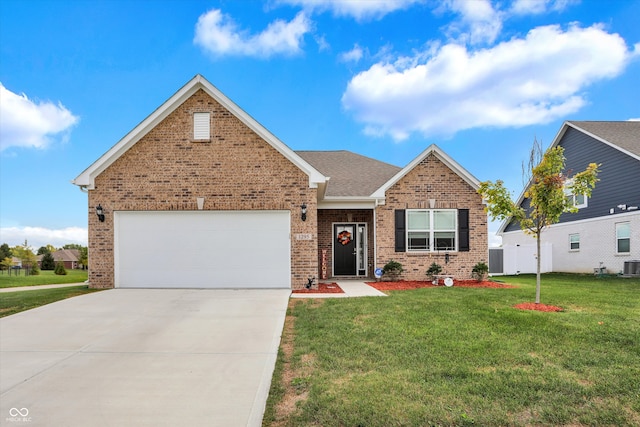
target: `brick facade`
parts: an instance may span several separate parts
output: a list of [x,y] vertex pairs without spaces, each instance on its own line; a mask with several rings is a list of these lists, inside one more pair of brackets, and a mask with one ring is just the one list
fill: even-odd
[[[95,178],[95,189],[89,190],[89,281],[93,288],[109,288],[114,286],[114,211],[197,210],[196,197],[205,197],[204,210],[289,210],[291,214],[291,281],[293,289],[303,287],[309,277],[318,275],[317,209],[317,190],[309,187],[309,177],[204,91],[200,89],[177,108],[99,175]],[[207,142],[193,142],[193,112],[211,112],[211,140]],[[95,214],[95,207],[100,203],[105,212],[105,222],[99,222]],[[300,217],[300,206],[304,202],[308,208],[307,219],[303,222]],[[311,234],[312,240],[296,240],[293,236],[299,234]],[[152,251],[180,248],[148,248]]]
[[[437,158],[433,153],[426,157],[386,192],[386,204],[376,208],[377,267],[382,267],[391,259],[402,263],[404,271],[400,278],[407,280],[426,280],[426,271],[434,261],[443,267],[443,273],[452,274],[461,279],[470,278],[473,266],[479,261],[488,262],[488,245],[487,218],[481,198],[474,189],[458,175]],[[436,199],[435,208],[450,209],[469,209],[470,252],[449,252],[449,263],[445,263],[445,253],[395,252],[395,221],[394,210],[399,209],[429,209],[429,199]]]

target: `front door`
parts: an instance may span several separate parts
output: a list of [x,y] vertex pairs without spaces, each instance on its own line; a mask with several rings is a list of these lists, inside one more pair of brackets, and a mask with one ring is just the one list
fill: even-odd
[[357,256],[356,245],[356,224],[334,224],[334,255],[333,259],[334,267],[334,275],[356,275],[357,272],[356,267]]

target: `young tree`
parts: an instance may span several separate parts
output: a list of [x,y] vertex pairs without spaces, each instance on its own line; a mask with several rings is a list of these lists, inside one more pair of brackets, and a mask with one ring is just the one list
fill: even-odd
[[511,218],[519,223],[522,230],[536,239],[537,257],[536,290],[536,304],[540,303],[540,259],[541,237],[543,230],[549,226],[558,222],[562,213],[578,211],[574,204],[574,197],[583,195],[589,197],[598,179],[599,165],[591,162],[584,171],[577,173],[570,177],[564,174],[565,166],[564,148],[560,146],[550,148],[543,153],[538,141],[534,139],[534,143],[531,153],[529,163],[526,170],[523,163],[523,170],[529,178],[524,197],[528,204],[528,209],[516,204],[511,198],[510,194],[501,180],[495,182],[487,181],[481,183],[478,193],[482,195],[487,204],[486,209],[492,219],[504,220]]
[[0,262],[0,268],[3,270],[9,270],[12,268],[13,264],[13,263],[11,256],[3,258]]
[[83,271],[87,267],[88,263],[88,248],[84,246],[81,246],[79,250],[79,254],[78,262],[82,267]]
[[34,264],[37,266],[37,261],[36,256],[33,252],[26,239],[24,245],[19,245],[13,248],[12,251],[13,255],[21,260],[23,268],[32,268]]

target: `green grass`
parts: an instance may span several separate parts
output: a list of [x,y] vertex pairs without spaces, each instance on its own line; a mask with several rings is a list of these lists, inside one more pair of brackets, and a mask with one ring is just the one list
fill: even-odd
[[565,312],[547,313],[513,309],[514,304],[534,301],[536,276],[503,277],[498,280],[518,285],[517,289],[432,288],[393,292],[386,298],[328,299],[320,303],[313,300],[291,300],[290,313],[295,318],[293,355],[287,363],[296,382],[289,385],[295,394],[307,394],[289,415],[279,417],[275,408],[282,395],[284,356],[280,353],[264,424],[296,426],[528,426],[532,425],[615,426],[640,426],[640,280],[573,275],[549,274],[542,278],[541,303],[564,307]]
[[25,276],[23,271],[17,276],[13,273],[9,276],[7,271],[0,272],[0,288],[28,286],[51,284],[81,283],[86,281],[88,277],[88,270],[77,270],[67,269],[67,275],[55,275],[53,271],[41,271],[39,275],[31,276]]
[[95,289],[88,289],[88,286],[74,286],[70,287],[32,290],[0,293],[0,317],[6,316],[68,298],[93,292],[100,291]]

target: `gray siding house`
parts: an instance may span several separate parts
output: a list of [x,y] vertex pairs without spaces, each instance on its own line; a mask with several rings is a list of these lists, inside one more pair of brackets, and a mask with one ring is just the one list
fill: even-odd
[[[597,268],[612,274],[623,272],[627,261],[640,260],[640,121],[567,121],[563,125],[550,146],[564,146],[566,161],[566,174],[570,177],[573,172],[583,171],[590,162],[601,163],[598,182],[590,197],[576,197],[574,203],[580,209],[576,212],[561,215],[560,222],[549,227],[542,234],[541,263],[543,272],[562,272],[593,273]],[[504,242],[504,274],[534,273],[536,269],[535,240],[522,232],[516,221],[507,220],[498,231]],[[522,195],[517,203],[527,207],[528,202]]]

